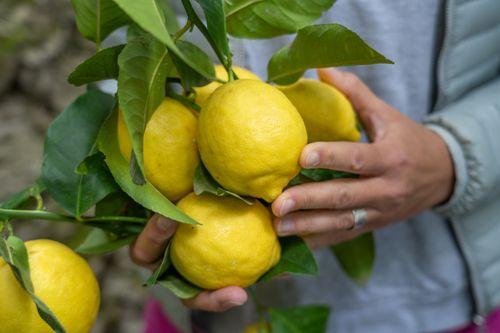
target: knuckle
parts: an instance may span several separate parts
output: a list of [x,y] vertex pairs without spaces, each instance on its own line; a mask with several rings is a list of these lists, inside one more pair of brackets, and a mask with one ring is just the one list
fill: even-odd
[[352,204],[354,200],[352,193],[345,187],[341,187],[337,190],[337,194],[336,197],[332,196],[331,201],[332,199],[331,206],[334,208],[339,208],[350,207]]
[[365,159],[362,152],[359,148],[354,148],[351,155],[350,162],[350,168],[355,172],[359,172],[363,170],[365,165]]
[[353,221],[353,217],[351,213],[345,213],[347,214],[342,214],[338,217],[337,224],[338,229],[345,230],[351,228],[354,223]]
[[392,154],[390,156],[390,161],[393,167],[401,168],[405,167],[409,165],[409,158],[406,154],[399,150],[394,150]]
[[395,185],[390,193],[390,203],[391,201],[393,207],[400,207],[406,203],[411,193],[410,188],[406,183],[400,183],[402,184]]
[[297,208],[307,209],[312,207],[313,199],[311,195],[305,191],[299,196],[297,196],[297,200],[299,207]]

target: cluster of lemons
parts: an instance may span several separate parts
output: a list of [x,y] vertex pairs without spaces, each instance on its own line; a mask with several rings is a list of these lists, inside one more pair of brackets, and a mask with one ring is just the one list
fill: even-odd
[[[195,225],[180,224],[173,238],[170,249],[172,263],[181,275],[194,284],[205,289],[216,289],[231,285],[246,287],[256,282],[261,275],[278,263],[281,253],[280,245],[272,224],[272,212],[259,199],[269,203],[276,199],[287,185],[300,171],[299,160],[302,149],[308,142],[323,141],[358,141],[361,135],[356,128],[356,116],[349,101],[336,89],[317,80],[303,79],[290,86],[272,86],[263,82],[254,74],[242,68],[233,68],[239,79],[225,84],[214,82],[196,89],[196,103],[202,107],[199,114],[174,99],[165,98],[146,125],[143,141],[144,170],[146,179],[188,215],[201,224]],[[31,269],[31,276],[36,293],[52,310],[69,333],[85,333],[89,331],[96,317],[100,299],[98,284],[88,264],[80,257],[64,245],[48,240],[26,242]],[[5,262],[0,260],[0,333],[51,332],[50,328],[40,318],[28,294],[21,288]],[[195,170],[201,161],[216,181],[227,190],[252,199],[251,205],[233,197],[220,197],[209,194],[196,195],[192,193]],[[117,130],[119,146],[124,159],[130,161],[132,146],[127,127],[120,112]],[[223,66],[216,66],[216,76],[222,80],[227,80],[227,74]]]

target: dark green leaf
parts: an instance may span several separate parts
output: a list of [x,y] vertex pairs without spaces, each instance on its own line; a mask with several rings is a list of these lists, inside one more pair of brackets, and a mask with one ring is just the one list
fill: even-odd
[[352,280],[361,285],[366,283],[369,279],[373,271],[375,259],[375,241],[372,233],[365,233],[352,240],[332,246],[331,249],[344,271]]
[[117,191],[112,193],[96,204],[95,211],[95,216],[129,216],[138,217],[149,218],[149,212],[140,205],[138,204],[130,197],[125,193],[121,191]]
[[167,90],[167,96],[180,102],[181,103],[185,106],[197,112],[201,112],[201,107],[193,101],[187,97],[179,94],[171,90]]
[[293,83],[302,76],[305,70],[312,68],[317,68],[343,66],[364,65],[382,63],[391,64],[392,62],[366,44],[359,36],[342,25],[336,24],[320,24],[306,27],[300,30],[292,44],[281,49],[273,55],[268,64],[268,81],[284,85]]
[[33,285],[30,276],[30,271],[28,253],[24,242],[19,238],[15,236],[9,236],[7,240],[0,237],[0,255],[10,267],[14,275],[22,287],[30,296],[34,302],[41,318],[57,333],[64,333],[66,332],[64,328],[60,323],[52,311],[35,295]]
[[57,202],[63,208],[75,216],[81,215],[107,195],[117,189],[116,185],[106,168],[94,168],[85,175],[79,174],[75,172],[80,163],[96,149],[98,134],[102,124],[112,109],[114,102],[113,97],[98,90],[92,89],[79,97],[60,114],[52,123],[49,128],[46,136],[41,178],[49,193]]
[[165,46],[152,37],[134,39],[128,43],[118,57],[118,61],[120,69],[118,80],[118,96],[120,109],[123,115],[129,131],[136,160],[141,170],[143,166],[143,134],[147,123],[151,116],[164,98],[165,82],[170,64],[167,50]]
[[198,295],[202,290],[198,287],[185,280],[182,276],[174,270],[170,269],[167,272],[158,282],[159,284],[168,289],[176,296],[181,299],[187,299],[192,298]]
[[157,283],[158,279],[163,275],[166,273],[167,269],[169,269],[171,265],[169,248],[170,250],[170,242],[165,250],[163,258],[161,263],[159,266],[148,279],[144,284],[144,286],[151,286]]
[[18,208],[22,206],[26,203],[32,198],[39,196],[45,190],[45,186],[39,178],[36,183],[21,191],[13,195],[7,199],[0,203],[0,208],[9,209],[14,209]]
[[148,182],[143,185],[137,185],[132,181],[129,169],[129,164],[123,157],[119,149],[117,137],[117,111],[115,110],[105,123],[99,135],[99,147],[106,157],[106,162],[117,183],[119,184],[123,191],[133,198],[136,202],[149,209],[164,216],[168,217],[179,222],[191,224],[196,224],[198,223],[189,217],[180,210],[166,198]]
[[210,36],[213,41],[214,45],[218,50],[224,57],[223,63],[227,63],[227,62],[231,57],[227,35],[226,21],[225,17],[224,6],[224,0],[196,0],[203,10],[207,24],[207,29]]
[[233,36],[247,38],[268,38],[293,33],[319,19],[323,12],[327,10],[334,4],[335,0],[317,0],[313,1],[293,0],[284,1],[282,0],[226,0],[226,14],[228,29]]
[[71,0],[76,16],[76,21],[78,29],[83,36],[88,39],[95,42],[99,46],[102,41],[112,32],[116,29],[128,23],[129,19],[125,13],[111,0]]
[[272,333],[322,333],[326,332],[329,313],[329,309],[327,306],[317,305],[308,305],[306,306],[301,306],[289,308],[270,308],[268,311]]
[[132,177],[134,184],[139,185],[144,185],[146,182],[145,178],[143,174],[137,161],[136,155],[133,151],[131,155],[130,166],[130,173]]
[[[180,58],[173,54],[170,54],[179,75],[185,91],[191,91],[191,87],[196,87],[203,86],[211,82],[211,81],[194,70],[188,65],[183,62]],[[210,78],[215,76],[215,72],[213,64],[209,56],[202,50],[190,42],[180,40],[176,42],[177,47],[190,59],[198,63],[199,66],[204,68],[204,71],[210,74]]]
[[118,236],[114,233],[100,229],[96,228],[91,228],[82,241],[76,246],[74,250],[79,253],[84,254],[92,254],[92,255],[109,253],[114,251],[133,242],[137,235],[132,235]]
[[253,202],[237,194],[227,190],[223,188],[216,182],[202,163],[201,162],[195,170],[194,185],[194,194],[199,195],[205,193],[209,193],[218,196],[231,196],[243,201],[244,202],[249,205],[253,205]]
[[358,178],[358,175],[346,172],[332,170],[326,169],[301,169],[300,174],[314,181],[324,181],[333,179],[352,178]]
[[140,27],[150,33],[165,45],[166,45],[169,50],[178,57],[186,64],[206,78],[215,79],[211,74],[206,72],[204,67],[199,65],[196,61],[186,56],[176,45],[170,34],[172,32],[168,30],[167,18],[163,9],[162,0],[114,0]]
[[318,267],[314,257],[309,248],[301,238],[296,236],[291,236],[289,237],[280,237],[281,253],[281,258],[277,265],[271,269],[260,278],[260,281],[267,281],[274,277],[284,273],[289,273],[313,275],[318,275]]
[[117,60],[120,53],[123,49],[125,45],[119,45],[114,47],[103,49],[92,56],[76,67],[74,71],[68,76],[68,82],[76,86],[79,86],[93,82],[109,79],[117,79],[119,70]]

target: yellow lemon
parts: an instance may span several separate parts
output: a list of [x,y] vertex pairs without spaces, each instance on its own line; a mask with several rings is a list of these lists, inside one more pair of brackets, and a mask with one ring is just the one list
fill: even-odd
[[309,142],[328,141],[359,141],[361,136],[359,131],[356,126],[356,115],[350,102],[342,93],[335,88],[327,84],[317,80],[309,79],[302,79],[297,82],[289,86],[284,86],[278,87],[288,98],[294,105],[302,117],[306,126],[308,135]]
[[[31,277],[36,295],[51,309],[68,333],[89,333],[97,316],[100,300],[100,293],[98,284],[92,271],[85,260],[64,245],[50,240],[34,240],[26,243],[31,271]],[[50,328],[40,317],[33,302],[27,292],[24,291],[12,273],[10,267],[0,258],[0,333],[49,333],[53,332]]]
[[198,141],[201,158],[211,175],[225,188],[236,193],[263,199],[271,203],[289,182],[300,171],[299,160],[301,152],[307,141],[307,133],[303,120],[291,102],[278,89],[260,81],[250,80],[236,80],[220,87],[211,95],[199,116],[198,133]]
[[121,153],[124,158],[129,162],[130,162],[132,150],[132,144],[126,123],[123,115],[121,111],[118,111],[118,120],[117,131],[119,147]]
[[144,167],[146,179],[171,201],[176,201],[192,191],[194,174],[199,161],[198,151],[195,138],[196,134],[197,120],[190,110],[178,101],[166,98],[156,110],[147,124],[144,134],[143,145]]
[[[211,82],[210,84],[200,87],[194,89],[197,93],[195,101],[202,108],[208,98],[216,89],[222,85],[221,83],[217,82]],[[234,66],[232,66],[234,72],[235,72],[239,79],[244,79],[261,80],[258,76],[246,69]],[[223,80],[228,80],[227,70],[221,65],[215,65],[216,78]]]
[[269,325],[270,324],[262,322],[264,323],[258,322],[260,323],[255,323],[246,327],[243,333],[267,333],[271,332],[270,329]]
[[272,218],[268,209],[258,201],[254,200],[253,204],[249,205],[233,197],[219,197],[208,194],[196,195],[192,192],[176,204],[186,214],[198,221],[201,225],[180,224],[172,240],[170,251],[172,263],[181,275],[194,284],[205,289],[217,289],[228,286],[235,286],[246,287],[256,282],[258,278],[279,262],[281,251],[278,239],[272,225]]

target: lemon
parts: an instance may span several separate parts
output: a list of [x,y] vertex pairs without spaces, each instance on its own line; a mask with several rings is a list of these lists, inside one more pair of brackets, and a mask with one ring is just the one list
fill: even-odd
[[[195,137],[196,135],[197,120],[191,111],[181,103],[170,98],[165,98],[149,120],[144,131],[143,146],[144,169],[146,179],[171,201],[176,201],[188,193],[192,191],[195,169],[199,163],[199,159]],[[125,158],[130,154],[131,148],[130,138],[123,118],[119,116],[118,121],[118,136],[120,149]]]
[[132,150],[132,144],[126,123],[123,115],[121,111],[118,111],[118,118],[117,131],[119,147],[121,153],[124,158],[129,162],[130,162]]
[[284,86],[278,87],[289,99],[295,106],[302,117],[306,126],[308,135],[309,142],[328,141],[359,141],[361,135],[356,126],[356,115],[350,102],[342,93],[335,88],[327,84],[317,80],[309,79],[302,79],[297,82],[289,86]]
[[[202,87],[195,88],[196,93],[197,93],[195,101],[202,108],[208,98],[216,89],[222,85],[221,83],[217,82],[211,82],[211,83]],[[233,65],[232,69],[235,72],[239,79],[246,79],[261,80],[258,76],[251,72],[243,68],[242,68]],[[216,65],[215,68],[216,78],[227,81],[228,77],[226,69],[221,65]]]
[[270,332],[270,328],[268,323],[264,323],[258,322],[259,323],[255,323],[246,327],[243,333],[266,333]]
[[236,80],[220,87],[211,95],[199,116],[198,131],[198,144],[201,157],[210,174],[225,188],[236,193],[263,199],[271,203],[289,182],[300,171],[299,160],[301,152],[307,141],[307,134],[303,120],[291,102],[278,89],[260,81],[250,80]]
[[192,193],[181,200],[177,205],[184,213],[198,221],[201,225],[180,224],[172,240],[170,251],[172,263],[181,275],[194,284],[205,289],[217,289],[228,286],[235,286],[246,287],[252,284],[264,273],[278,263],[281,253],[279,241],[273,228],[271,215],[268,209],[255,199],[251,206],[234,197],[219,197],[208,194],[196,195]]
[[[31,277],[36,295],[51,309],[68,333],[89,333],[97,315],[100,301],[100,294],[99,287],[94,275],[87,262],[63,244],[49,240],[34,240],[26,243],[31,271]],[[53,332],[49,326],[41,319],[32,300],[29,295],[20,285],[12,273],[10,267],[0,258],[0,333],[46,333]]]

